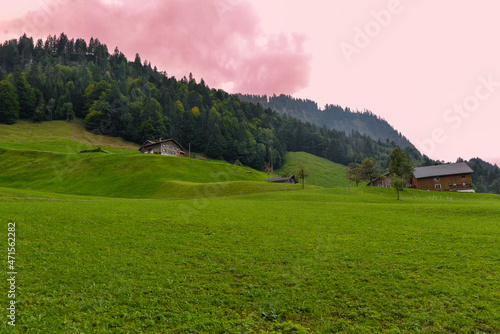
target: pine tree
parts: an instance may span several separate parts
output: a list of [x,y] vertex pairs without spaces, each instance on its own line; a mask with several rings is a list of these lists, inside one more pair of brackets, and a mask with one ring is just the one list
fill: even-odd
[[19,104],[16,93],[15,88],[10,82],[6,81],[0,81],[0,123],[9,124],[14,124],[18,118],[19,114]]

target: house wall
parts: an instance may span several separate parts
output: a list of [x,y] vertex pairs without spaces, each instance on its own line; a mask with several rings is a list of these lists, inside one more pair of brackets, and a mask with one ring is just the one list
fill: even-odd
[[173,142],[165,142],[161,143],[157,143],[153,145],[148,146],[143,148],[142,152],[147,154],[148,153],[161,152],[161,155],[167,155],[183,157],[183,154],[181,149],[178,145]]
[[181,152],[181,148],[173,142],[165,142],[167,143],[162,143],[161,150],[161,154],[163,155],[167,155],[178,156],[180,157],[184,155]]
[[[439,191],[448,190],[469,189],[473,189],[472,184],[472,177],[470,173],[468,174],[460,174],[456,175],[440,176],[438,180],[435,180],[435,177],[431,177],[418,179],[413,178],[412,187],[417,189],[426,190]],[[464,183],[466,183],[466,186],[458,186]],[[440,188],[438,187],[436,185],[440,185]],[[455,183],[457,186],[454,186]]]
[[145,147],[144,146],[143,153],[153,153],[160,150],[160,144],[154,144],[156,145],[153,145]]
[[390,187],[391,178],[392,177],[388,176],[382,179],[378,179],[373,182],[372,185],[378,187]]

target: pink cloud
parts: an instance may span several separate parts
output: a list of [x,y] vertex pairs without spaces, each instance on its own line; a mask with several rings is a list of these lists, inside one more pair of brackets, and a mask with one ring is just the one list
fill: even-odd
[[162,0],[142,1],[134,0],[125,2],[96,0],[49,0],[40,8],[29,12],[22,17],[0,23],[0,30],[16,36],[26,33],[35,38],[44,38],[50,34],[66,33],[69,38],[97,38],[108,46],[111,53],[116,45],[132,61],[138,52],[143,60],[147,60],[169,74],[181,77],[192,72],[195,77],[202,78],[213,87],[232,87],[231,91],[258,94],[286,93],[292,94],[308,86],[311,69],[311,56],[304,51],[305,37],[297,34],[285,34],[273,35],[267,34],[261,29],[257,13],[249,2],[241,0]]

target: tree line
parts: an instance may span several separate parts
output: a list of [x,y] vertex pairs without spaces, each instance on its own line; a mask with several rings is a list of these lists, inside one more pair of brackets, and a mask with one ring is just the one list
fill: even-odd
[[[257,103],[244,102],[237,97],[222,90],[208,87],[202,79],[198,82],[191,74],[179,80],[153,67],[149,61],[142,61],[138,53],[131,62],[116,47],[113,53],[109,53],[108,47],[97,39],[91,38],[89,43],[82,39],[70,39],[64,33],[59,36],[50,36],[44,41],[35,41],[26,35],[3,43],[0,47],[0,93],[2,97],[0,109],[0,122],[12,123],[19,119],[31,119],[38,122],[54,120],[71,120],[76,117],[83,119],[87,130],[113,136],[118,136],[140,144],[147,140],[162,138],[173,138],[186,147],[190,145],[193,151],[203,153],[213,158],[234,161],[238,160],[245,165],[262,170],[266,161],[274,168],[278,168],[283,164],[286,151],[304,151],[343,164],[359,161],[372,155],[388,166],[387,154],[394,147],[395,143],[374,140],[357,132],[346,134],[278,113]],[[420,158],[418,151],[408,147],[410,155]]]
[[288,95],[259,95],[237,94],[238,97],[247,102],[260,103],[264,106],[286,115],[321,126],[325,126],[330,129],[333,129],[347,133],[356,132],[363,133],[376,140],[388,141],[392,142],[401,147],[413,147],[410,141],[399,132],[394,129],[387,121],[367,110],[362,112],[352,111],[348,107],[342,108],[341,106],[328,104],[322,109],[319,108],[317,103],[311,100],[307,99],[294,98]]

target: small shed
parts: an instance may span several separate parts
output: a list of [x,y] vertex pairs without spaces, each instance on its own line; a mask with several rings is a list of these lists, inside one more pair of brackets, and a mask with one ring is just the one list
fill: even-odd
[[383,177],[376,178],[370,181],[367,185],[367,186],[386,187],[391,187],[390,182],[391,182],[391,178],[389,173],[385,173]]
[[297,182],[295,175],[290,175],[292,176],[284,177],[272,177],[267,180],[267,182],[282,183],[287,183],[296,184]]

